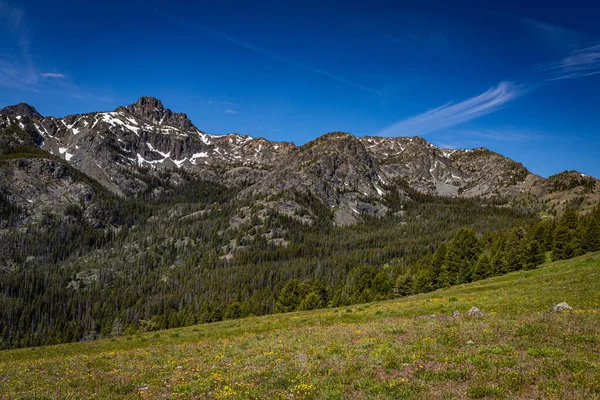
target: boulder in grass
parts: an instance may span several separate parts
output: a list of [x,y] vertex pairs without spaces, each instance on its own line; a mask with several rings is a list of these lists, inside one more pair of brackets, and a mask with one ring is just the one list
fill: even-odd
[[467,315],[470,317],[481,317],[485,314],[478,309],[479,308],[473,307],[468,311]]
[[452,318],[458,318],[462,315],[461,314],[457,309],[456,312],[455,310],[452,316],[454,317]]
[[573,310],[572,309],[571,305],[570,307],[566,302],[562,302],[552,307],[551,311],[554,312],[560,312]]

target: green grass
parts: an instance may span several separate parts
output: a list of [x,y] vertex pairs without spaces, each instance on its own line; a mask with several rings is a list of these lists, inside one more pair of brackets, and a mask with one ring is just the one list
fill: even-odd
[[[347,313],[347,307],[242,319],[110,340],[0,352],[0,398],[174,398],[387,399],[519,398],[600,399],[600,253],[593,253],[572,260],[546,264],[537,270],[519,272],[431,293],[353,307]],[[479,318],[450,318],[455,309],[464,314],[474,305],[486,314]],[[564,300],[574,308],[573,312],[550,313],[549,308]]]

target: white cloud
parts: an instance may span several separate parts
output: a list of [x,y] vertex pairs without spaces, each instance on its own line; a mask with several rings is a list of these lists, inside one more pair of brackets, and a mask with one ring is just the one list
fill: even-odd
[[386,128],[379,133],[380,136],[406,136],[421,135],[447,128],[475,119],[495,111],[504,105],[520,96],[523,92],[522,86],[509,82],[500,82],[497,86],[491,88],[482,94],[475,96],[456,104],[448,103],[427,112],[402,120]]
[[236,111],[231,109],[227,109],[226,111],[225,109],[225,113],[234,115],[238,113]]
[[492,129],[470,130],[462,130],[458,132],[459,134],[477,137],[499,141],[512,141],[521,142],[540,139],[544,136],[529,130],[516,128],[509,128],[505,129]]
[[55,78],[60,79],[65,77],[66,75],[62,73],[55,73],[47,72],[41,74],[42,77],[51,78]]
[[576,51],[561,60],[552,62],[540,66],[536,69],[546,75],[544,80],[549,81],[579,78],[600,74],[600,45],[597,45]]

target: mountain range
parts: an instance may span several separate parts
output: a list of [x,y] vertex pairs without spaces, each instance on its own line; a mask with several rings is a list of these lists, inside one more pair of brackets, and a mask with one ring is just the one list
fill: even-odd
[[[237,134],[215,135],[200,131],[185,114],[171,111],[155,98],[142,96],[136,103],[109,111],[58,117],[43,116],[28,104],[20,104],[0,109],[0,349],[91,339],[140,330],[167,328],[295,309],[350,304],[417,292],[538,265],[550,250],[554,256],[565,258],[598,248],[595,226],[600,230],[599,209],[591,212],[600,197],[599,180],[571,170],[546,178],[531,173],[523,165],[487,149],[455,150],[439,148],[419,137],[359,137],[343,132],[327,133],[301,146]],[[471,255],[465,262],[456,250]]]
[[[419,137],[358,137],[342,132],[328,133],[302,146],[287,142],[276,142],[239,134],[214,135],[205,133],[194,125],[184,113],[173,112],[154,97],[141,97],[136,103],[119,107],[111,112],[95,112],[67,116],[63,118],[45,117],[25,103],[0,109],[0,153],[14,153],[27,146],[43,150],[35,159],[14,158],[0,169],[0,188],[10,202],[29,211],[30,216],[39,218],[42,211],[75,202],[93,205],[93,190],[67,172],[66,163],[120,197],[132,197],[150,191],[150,196],[159,197],[167,190],[164,180],[156,184],[157,174],[166,172],[168,185],[185,185],[190,176],[236,189],[238,196],[272,195],[293,189],[311,193],[334,211],[334,224],[351,225],[364,215],[382,217],[389,211],[380,199],[388,195],[398,181],[419,193],[449,197],[478,198],[507,202],[526,197],[558,210],[573,201],[591,205],[597,200],[600,189],[598,180],[575,171],[568,171],[546,178],[533,174],[520,163],[484,148],[457,150],[439,148]],[[259,201],[262,207],[311,221],[311,212],[284,195],[284,199],[276,202]]]

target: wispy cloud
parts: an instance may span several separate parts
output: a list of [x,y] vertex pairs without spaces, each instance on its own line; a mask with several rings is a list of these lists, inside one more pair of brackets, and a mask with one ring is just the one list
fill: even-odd
[[208,104],[215,105],[228,105],[232,106],[237,104],[234,103],[229,101],[213,100],[208,100]]
[[533,18],[516,15],[512,15],[500,14],[515,22],[526,29],[528,35],[537,41],[537,43],[547,47],[545,49],[553,52],[571,52],[583,47],[586,47],[593,43],[598,41],[598,38],[587,33],[555,24],[545,21],[541,21]]
[[[495,111],[519,97],[553,81],[582,78],[596,75],[600,75],[600,45],[596,44],[582,49],[576,49],[584,43],[598,43],[598,39],[590,35],[556,25],[529,18],[514,16],[508,16],[513,20],[530,29],[547,43],[563,49],[562,54],[566,51],[572,51],[570,55],[565,58],[529,68],[534,74],[526,84],[519,85],[505,81],[481,94],[455,104],[449,103],[415,116],[400,121],[382,130],[380,136],[422,135],[459,125]],[[476,136],[490,140],[503,141],[522,141],[539,139],[543,136],[536,133],[512,129],[502,130],[482,130],[457,132],[457,134]]]
[[595,75],[600,73],[600,51],[599,38],[583,32],[531,18],[519,16],[510,16],[511,19],[530,29],[538,37],[551,46],[557,49],[562,49],[564,54],[566,50],[572,54],[560,60],[547,63],[538,66],[534,68],[534,72],[543,74],[541,78],[544,82],[566,79],[580,78]]
[[14,50],[10,55],[6,52],[0,56],[0,87],[23,89],[27,89],[32,90],[31,85],[35,84],[38,79],[38,75],[33,65],[30,50],[30,35],[26,23],[25,13],[22,7],[16,6],[6,1],[0,0],[0,32],[4,38],[13,42]]
[[449,50],[450,48],[448,40],[444,35],[434,30],[425,34],[420,36],[414,33],[407,33],[406,35],[388,34],[384,34],[385,38],[392,42],[397,43],[403,46],[409,47],[413,50],[421,49],[430,52],[443,52]]
[[552,35],[559,36],[568,36],[573,40],[576,36],[583,35],[583,33],[554,24],[538,20],[533,18],[516,15],[511,15],[510,18],[526,27],[539,31],[539,33]]
[[325,76],[336,81],[350,85],[377,95],[382,95],[379,91],[373,89],[356,82],[352,81],[330,72],[292,59],[282,55],[260,47],[250,43],[233,37],[217,30],[207,28],[203,27],[202,30],[210,34],[233,44],[237,46],[269,58],[289,65],[301,69]]
[[238,113],[236,111],[231,109],[227,109],[226,111],[225,109],[225,113],[234,115]]
[[[33,62],[34,58],[31,53],[31,26],[23,8],[7,1],[0,0],[0,36],[4,39],[7,46],[5,51],[0,56],[0,88],[34,92],[53,92],[76,99],[105,102],[111,102],[113,93],[100,93],[96,89],[83,88],[76,84],[64,73],[45,71]],[[48,68],[52,71],[55,68]]]
[[379,133],[380,136],[423,135],[431,132],[450,127],[475,119],[495,111],[502,107],[507,103],[519,97],[524,92],[524,88],[520,85],[509,82],[501,82],[495,87],[493,87],[483,93],[465,100],[456,104],[448,103],[427,112],[402,120],[386,128]]
[[353,86],[360,89],[374,94],[378,96],[383,94],[379,91],[359,83],[355,82],[323,69],[304,63],[295,60],[278,53],[274,52],[251,43],[234,37],[218,30],[209,28],[203,25],[194,24],[170,14],[164,10],[163,11],[154,6],[153,11],[162,17],[168,17],[180,24],[193,28],[228,42],[246,50],[256,53],[271,59],[297,68],[306,70],[329,78],[338,82]]
[[66,75],[62,73],[55,73],[47,72],[41,74],[42,77],[51,78],[56,78],[58,79],[65,78]]
[[463,135],[488,139],[496,141],[507,141],[522,142],[541,139],[544,136],[526,129],[512,128],[506,128],[504,129],[492,129],[470,130],[462,130],[457,132],[458,135],[465,136]]
[[536,70],[544,74],[545,81],[551,81],[586,77],[600,74],[600,45],[597,45],[576,51],[567,57],[561,60],[552,62],[538,66]]

